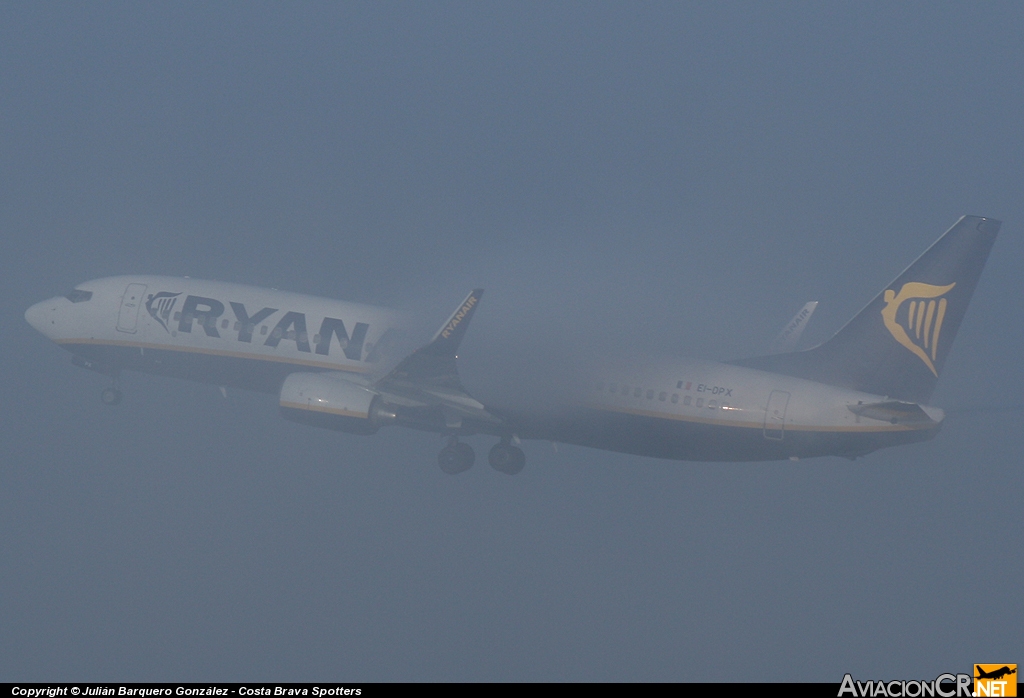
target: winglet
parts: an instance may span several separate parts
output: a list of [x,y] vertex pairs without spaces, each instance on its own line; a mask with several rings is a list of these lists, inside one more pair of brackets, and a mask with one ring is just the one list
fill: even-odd
[[483,293],[483,289],[474,289],[441,327],[430,342],[411,354],[402,361],[386,376],[381,380],[382,384],[395,382],[414,383],[423,386],[445,386],[451,389],[463,390],[459,381],[456,366],[456,352]]
[[775,339],[771,349],[773,353],[780,353],[791,352],[795,350],[801,336],[818,304],[816,300],[805,304],[783,329]]
[[435,334],[431,342],[420,350],[433,355],[449,355],[454,356],[462,339],[465,334],[472,316],[483,293],[483,289],[474,289]]

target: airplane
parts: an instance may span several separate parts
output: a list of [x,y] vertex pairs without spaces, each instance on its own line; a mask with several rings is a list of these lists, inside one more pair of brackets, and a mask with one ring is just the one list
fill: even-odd
[[[228,283],[159,276],[112,277],[86,282],[63,295],[33,305],[24,313],[29,324],[69,352],[75,364],[109,376],[113,384],[101,394],[106,405],[121,402],[118,377],[122,370],[133,370],[276,394],[283,417],[304,424],[367,436],[391,424],[438,433],[449,439],[437,458],[442,471],[453,475],[470,469],[476,457],[471,446],[459,438],[479,434],[498,437],[487,458],[494,469],[507,474],[518,474],[526,463],[521,440],[545,440],[658,458],[689,461],[772,461],[825,456],[860,457],[878,449],[932,439],[946,416],[941,408],[927,405],[1001,224],[995,219],[965,215],[830,339],[810,349],[723,362],[688,359],[635,360],[627,367],[600,366],[574,381],[562,397],[531,408],[482,403],[466,392],[457,370],[458,349],[484,291],[473,290],[425,345],[399,359],[397,337],[410,317],[388,309]],[[809,313],[800,312],[793,322],[805,323]]]
[[981,665],[975,665],[976,671],[979,673],[973,678],[980,679],[993,679],[997,680],[1016,673],[1016,668],[1011,669],[1009,666],[1005,665],[998,669],[988,672],[984,671],[981,667]]

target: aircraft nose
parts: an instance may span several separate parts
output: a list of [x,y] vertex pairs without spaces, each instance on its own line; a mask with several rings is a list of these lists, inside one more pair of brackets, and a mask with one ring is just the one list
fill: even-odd
[[37,303],[33,305],[25,311],[25,319],[33,328],[47,336],[51,334],[55,324],[55,309],[52,299],[49,301],[45,301]]

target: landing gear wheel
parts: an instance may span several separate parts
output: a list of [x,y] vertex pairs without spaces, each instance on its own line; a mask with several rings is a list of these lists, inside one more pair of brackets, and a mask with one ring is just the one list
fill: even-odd
[[121,391],[115,388],[105,388],[101,394],[101,399],[104,404],[110,406],[117,405],[122,401],[123,395]]
[[453,442],[441,450],[438,456],[438,463],[442,471],[451,475],[455,475],[463,472],[471,468],[475,460],[475,453],[469,444]]
[[488,460],[490,465],[497,471],[510,475],[514,475],[522,471],[525,465],[525,454],[521,449],[508,443],[500,442],[490,449]]

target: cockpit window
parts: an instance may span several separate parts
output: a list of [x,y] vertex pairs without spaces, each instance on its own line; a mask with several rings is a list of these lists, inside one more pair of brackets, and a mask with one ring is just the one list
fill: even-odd
[[72,289],[63,296],[73,303],[78,303],[88,301],[92,298],[94,292],[76,289]]

